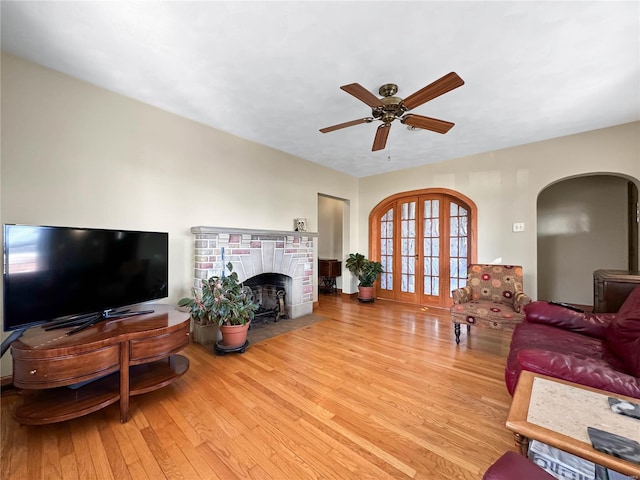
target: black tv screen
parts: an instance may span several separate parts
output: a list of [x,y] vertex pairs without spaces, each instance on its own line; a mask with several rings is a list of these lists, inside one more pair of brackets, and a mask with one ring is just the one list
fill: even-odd
[[152,232],[6,224],[4,228],[4,330],[9,331],[33,326],[64,317],[101,312],[161,298],[168,297],[168,233]]

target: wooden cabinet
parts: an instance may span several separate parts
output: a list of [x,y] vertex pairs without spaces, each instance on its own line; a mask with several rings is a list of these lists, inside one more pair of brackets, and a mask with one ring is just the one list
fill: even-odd
[[189,368],[189,359],[175,354],[189,343],[189,314],[168,305],[145,305],[145,309],[153,309],[154,313],[131,317],[107,320],[72,335],[65,334],[71,328],[47,331],[40,327],[30,329],[19,339],[12,343],[14,385],[21,389],[23,400],[13,415],[21,424],[38,425],[59,422],[91,413],[119,401],[121,421],[127,422],[129,414],[129,397],[161,388],[183,375]]
[[341,276],[341,262],[336,259],[318,259],[319,269],[318,268],[319,279],[319,291],[326,293],[337,293],[336,281],[336,277]]
[[617,312],[633,289],[640,285],[640,272],[627,271],[621,270],[596,270],[593,275],[594,283],[594,302],[593,311],[597,313],[609,312],[613,313]]

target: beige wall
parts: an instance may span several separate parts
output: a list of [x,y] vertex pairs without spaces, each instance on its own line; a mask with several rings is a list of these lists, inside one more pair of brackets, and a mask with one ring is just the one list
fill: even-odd
[[[637,184],[640,177],[640,122],[439,163],[359,180],[315,164],[241,139],[107,91],[15,57],[2,54],[1,154],[0,213],[2,223],[25,223],[167,231],[170,235],[170,303],[189,291],[191,279],[192,243],[189,227],[197,225],[291,230],[293,218],[307,217],[310,231],[318,230],[318,194],[344,199],[343,253],[368,251],[368,214],[384,198],[397,192],[432,187],[452,188],[470,197],[479,207],[479,260],[489,262],[501,257],[504,263],[521,263],[525,269],[525,283],[535,298],[536,272],[536,200],[540,191],[557,180],[587,173],[616,173],[633,179]],[[525,222],[524,233],[511,233],[512,222]],[[354,283],[346,271],[343,289],[351,293]],[[9,355],[2,359],[2,375],[10,374]]]
[[[293,218],[307,217],[310,231],[317,231],[317,205],[319,193],[350,200],[352,205],[357,205],[357,179],[275,150],[239,138],[74,79],[15,57],[2,54],[1,223],[17,223],[169,231],[169,303],[189,293],[192,275],[192,237],[188,229],[196,225],[293,230]],[[2,360],[2,375],[10,374],[9,353]]]
[[[614,127],[451,160],[436,164],[360,179],[360,206],[358,214],[360,237],[358,243],[363,246],[368,245],[368,215],[375,205],[388,196],[403,191],[435,187],[448,188],[462,193],[472,199],[478,207],[478,261],[490,263],[499,258],[503,264],[518,264],[523,265],[525,290],[537,299],[537,253],[536,206],[538,195],[545,187],[562,179],[586,174],[601,173],[618,174],[640,184],[640,121]],[[525,222],[525,232],[513,233],[511,225],[515,222]]]

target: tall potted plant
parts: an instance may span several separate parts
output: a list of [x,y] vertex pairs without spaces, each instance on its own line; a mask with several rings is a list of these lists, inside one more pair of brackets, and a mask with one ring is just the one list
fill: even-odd
[[200,297],[195,290],[193,298],[182,298],[177,305],[189,308],[194,322],[217,325],[222,333],[222,342],[224,346],[229,348],[240,347],[246,343],[247,331],[259,305],[254,300],[250,289],[239,282],[237,273],[233,271],[233,267],[230,261],[226,266],[229,271],[229,275],[213,276],[202,282],[202,292]]
[[362,302],[370,302],[374,300],[374,289],[373,285],[383,270],[381,262],[372,261],[368,259],[363,255],[359,253],[350,254],[345,263],[346,268],[359,280],[358,289],[358,300]]

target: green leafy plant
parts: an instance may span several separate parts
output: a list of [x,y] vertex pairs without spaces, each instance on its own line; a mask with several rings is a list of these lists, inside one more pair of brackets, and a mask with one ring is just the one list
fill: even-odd
[[350,254],[345,263],[346,268],[359,280],[359,287],[372,287],[378,277],[383,271],[381,262],[378,262],[369,260],[363,255],[359,253]]
[[202,282],[201,294],[194,287],[193,292],[193,298],[185,297],[178,302],[178,306],[189,308],[193,320],[199,324],[236,325],[244,325],[254,318],[255,313],[259,306],[253,299],[251,290],[238,281],[238,275],[234,271],[230,261],[226,266],[230,273],[221,277],[213,276]]

